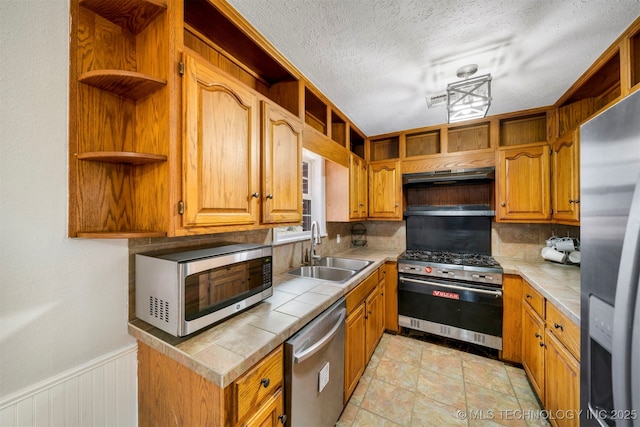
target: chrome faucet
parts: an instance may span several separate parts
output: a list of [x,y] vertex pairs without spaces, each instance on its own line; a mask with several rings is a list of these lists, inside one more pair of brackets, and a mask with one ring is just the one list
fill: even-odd
[[311,225],[310,242],[311,248],[310,265],[314,265],[316,260],[320,260],[321,256],[316,254],[316,245],[322,244],[320,233],[319,225],[317,221],[313,221]]

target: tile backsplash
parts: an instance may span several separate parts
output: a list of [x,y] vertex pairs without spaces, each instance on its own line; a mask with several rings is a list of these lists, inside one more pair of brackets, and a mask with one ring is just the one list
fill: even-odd
[[[352,241],[360,242],[365,241],[368,248],[397,249],[399,253],[406,249],[406,223],[402,221],[365,221],[361,223],[327,223],[327,235],[318,249],[319,255],[326,256],[352,248]],[[576,226],[569,226],[550,224],[493,223],[492,222],[492,255],[528,260],[542,260],[540,252],[547,239],[552,236],[567,236],[579,238],[580,228]],[[138,253],[169,248],[202,245],[223,241],[271,244],[272,234],[270,228],[252,231],[215,234],[214,235],[148,239],[129,239],[129,314],[132,319],[135,315],[135,268],[134,255]],[[281,273],[301,265],[309,248],[309,240],[274,246],[273,251],[274,273]],[[365,234],[352,234],[353,228],[366,230]]]
[[517,259],[530,260],[543,260],[540,254],[541,250],[546,244],[546,240],[554,235],[562,237],[566,236],[579,239],[580,235],[580,228],[577,226],[573,226],[553,224],[531,224],[509,223],[500,223],[492,222],[492,255],[497,256],[503,256]]

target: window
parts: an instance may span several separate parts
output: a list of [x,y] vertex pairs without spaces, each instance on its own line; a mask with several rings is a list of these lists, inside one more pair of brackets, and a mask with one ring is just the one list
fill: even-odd
[[303,211],[302,216],[302,224],[293,226],[277,227],[273,229],[273,244],[280,244],[303,240],[310,238],[310,230],[312,221],[319,222],[321,235],[326,235],[325,204],[324,159],[313,152],[303,149],[302,180]]

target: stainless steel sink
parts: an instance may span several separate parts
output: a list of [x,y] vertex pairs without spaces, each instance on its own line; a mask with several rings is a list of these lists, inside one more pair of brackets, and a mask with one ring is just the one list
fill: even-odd
[[319,266],[302,266],[289,271],[288,273],[297,276],[336,282],[345,282],[355,275],[356,271],[352,270],[318,265]]
[[343,283],[347,281],[363,269],[373,263],[373,261],[346,258],[332,257],[324,257],[318,261],[316,266],[302,266],[289,271],[288,273],[292,275],[329,281]]
[[364,268],[373,263],[373,261],[370,261],[358,259],[345,258],[335,257],[325,257],[320,259],[317,264],[321,266],[324,266],[358,271]]

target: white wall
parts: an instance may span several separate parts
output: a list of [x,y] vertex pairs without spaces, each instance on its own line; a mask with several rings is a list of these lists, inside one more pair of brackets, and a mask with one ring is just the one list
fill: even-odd
[[67,239],[67,184],[69,28],[69,0],[0,0],[0,400],[107,354],[131,345],[135,342],[127,333],[128,249],[126,240]]

